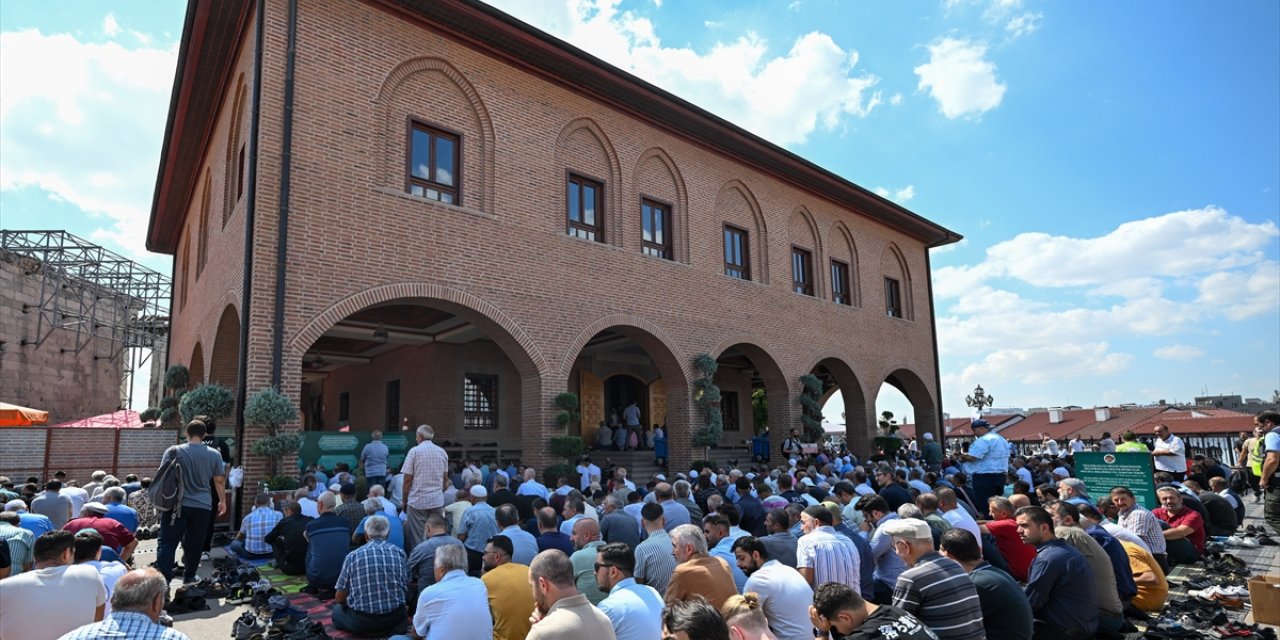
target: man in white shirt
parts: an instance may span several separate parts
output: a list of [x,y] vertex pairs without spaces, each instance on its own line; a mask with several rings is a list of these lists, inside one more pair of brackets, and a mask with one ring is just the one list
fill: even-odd
[[576,471],[580,474],[580,490],[586,493],[593,476],[598,480],[601,474],[601,469],[591,461],[590,456],[584,455],[581,460],[580,464],[576,467]]
[[939,487],[934,492],[937,498],[939,511],[952,527],[964,529],[973,534],[981,551],[983,541],[979,526],[966,510],[958,506],[958,499],[954,490],[946,487]]
[[1078,433],[1069,441],[1069,449],[1072,454],[1085,450],[1085,445]]
[[34,570],[0,581],[0,638],[31,640],[56,638],[81,626],[102,620],[106,603],[106,590],[97,570],[91,566],[74,565],[75,539],[71,531],[55,530],[36,538],[34,553]]
[[1156,426],[1154,432],[1155,437],[1154,447],[1151,453],[1156,471],[1164,471],[1170,473],[1176,482],[1180,482],[1184,479],[1187,470],[1185,445],[1179,437],[1171,433],[1167,425],[1161,424]]
[[422,590],[417,601],[417,606],[410,630],[410,636],[396,636],[392,638],[418,638],[430,640],[447,640],[455,638],[491,638],[493,633],[487,588],[481,579],[466,575],[468,568],[468,558],[465,548],[460,545],[443,545],[436,550],[434,560],[434,574],[436,582]]
[[534,496],[542,498],[544,500],[550,500],[550,493],[546,486],[537,481],[536,476],[536,470],[530,467],[525,470],[524,479],[520,484],[516,491],[517,495],[526,496]]
[[305,487],[300,487],[295,491],[294,499],[299,505],[300,513],[304,516],[315,518],[319,517],[318,505],[316,501],[310,497],[310,491]]
[[116,582],[130,570],[122,563],[118,561],[101,561],[101,553],[103,539],[100,533],[93,529],[82,529],[75,534],[75,564],[88,566],[94,568],[98,573],[105,588],[107,601],[104,607],[104,616],[111,613],[110,602]]
[[771,630],[779,640],[810,640],[812,636],[808,610],[813,598],[813,589],[803,576],[795,569],[769,558],[767,548],[759,539],[750,536],[737,539],[733,545],[733,551],[739,568],[749,576],[743,592],[757,592],[761,607]]

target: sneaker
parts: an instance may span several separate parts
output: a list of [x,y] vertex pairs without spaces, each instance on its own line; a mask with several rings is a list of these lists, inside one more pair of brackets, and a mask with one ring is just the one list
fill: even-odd
[[201,553],[201,561],[204,562],[208,562],[212,560],[211,556],[209,552],[206,551]]
[[173,619],[166,610],[162,610],[158,616],[157,622],[161,625],[167,627],[173,627]]
[[267,624],[252,613],[246,611],[242,616],[235,621],[233,625],[232,637],[238,640],[248,640],[255,635],[265,634],[267,630]]
[[1259,534],[1256,539],[1259,544],[1265,546],[1275,546],[1280,545],[1280,543],[1277,543],[1273,538],[1266,534]]

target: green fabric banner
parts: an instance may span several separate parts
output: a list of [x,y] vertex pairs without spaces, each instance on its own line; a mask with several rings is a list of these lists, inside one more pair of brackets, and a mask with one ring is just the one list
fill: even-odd
[[[298,463],[300,471],[310,464],[319,462],[327,471],[332,471],[337,463],[348,463],[353,473],[356,471],[361,450],[372,439],[370,431],[335,432],[311,431],[302,433],[303,443],[298,455]],[[409,449],[415,444],[413,432],[384,433],[382,441],[389,449],[388,467],[398,468],[402,463]]]
[[1133,493],[1138,504],[1149,510],[1159,506],[1154,487],[1152,458],[1150,454],[1135,452],[1118,453],[1090,452],[1077,452],[1074,456],[1075,476],[1085,483],[1091,497],[1095,499],[1108,494],[1114,486],[1127,486]]

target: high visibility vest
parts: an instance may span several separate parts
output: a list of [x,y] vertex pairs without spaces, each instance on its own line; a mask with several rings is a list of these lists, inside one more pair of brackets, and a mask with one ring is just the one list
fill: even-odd
[[1257,438],[1255,444],[1248,453],[1248,459],[1249,465],[1254,475],[1260,477],[1262,474],[1263,463],[1265,458],[1264,449],[1264,442],[1265,438]]

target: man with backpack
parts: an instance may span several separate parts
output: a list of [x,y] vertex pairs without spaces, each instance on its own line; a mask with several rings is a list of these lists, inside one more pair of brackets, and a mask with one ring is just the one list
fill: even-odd
[[[195,419],[186,426],[187,443],[170,447],[163,455],[160,467],[150,488],[154,505],[161,513],[156,567],[169,581],[173,578],[174,562],[177,549],[180,543],[183,550],[184,583],[195,582],[209,523],[213,517],[213,490],[222,495],[225,490],[225,466],[219,453],[205,444],[204,440],[207,430],[204,422]],[[225,514],[226,502],[218,502],[217,515]]]

